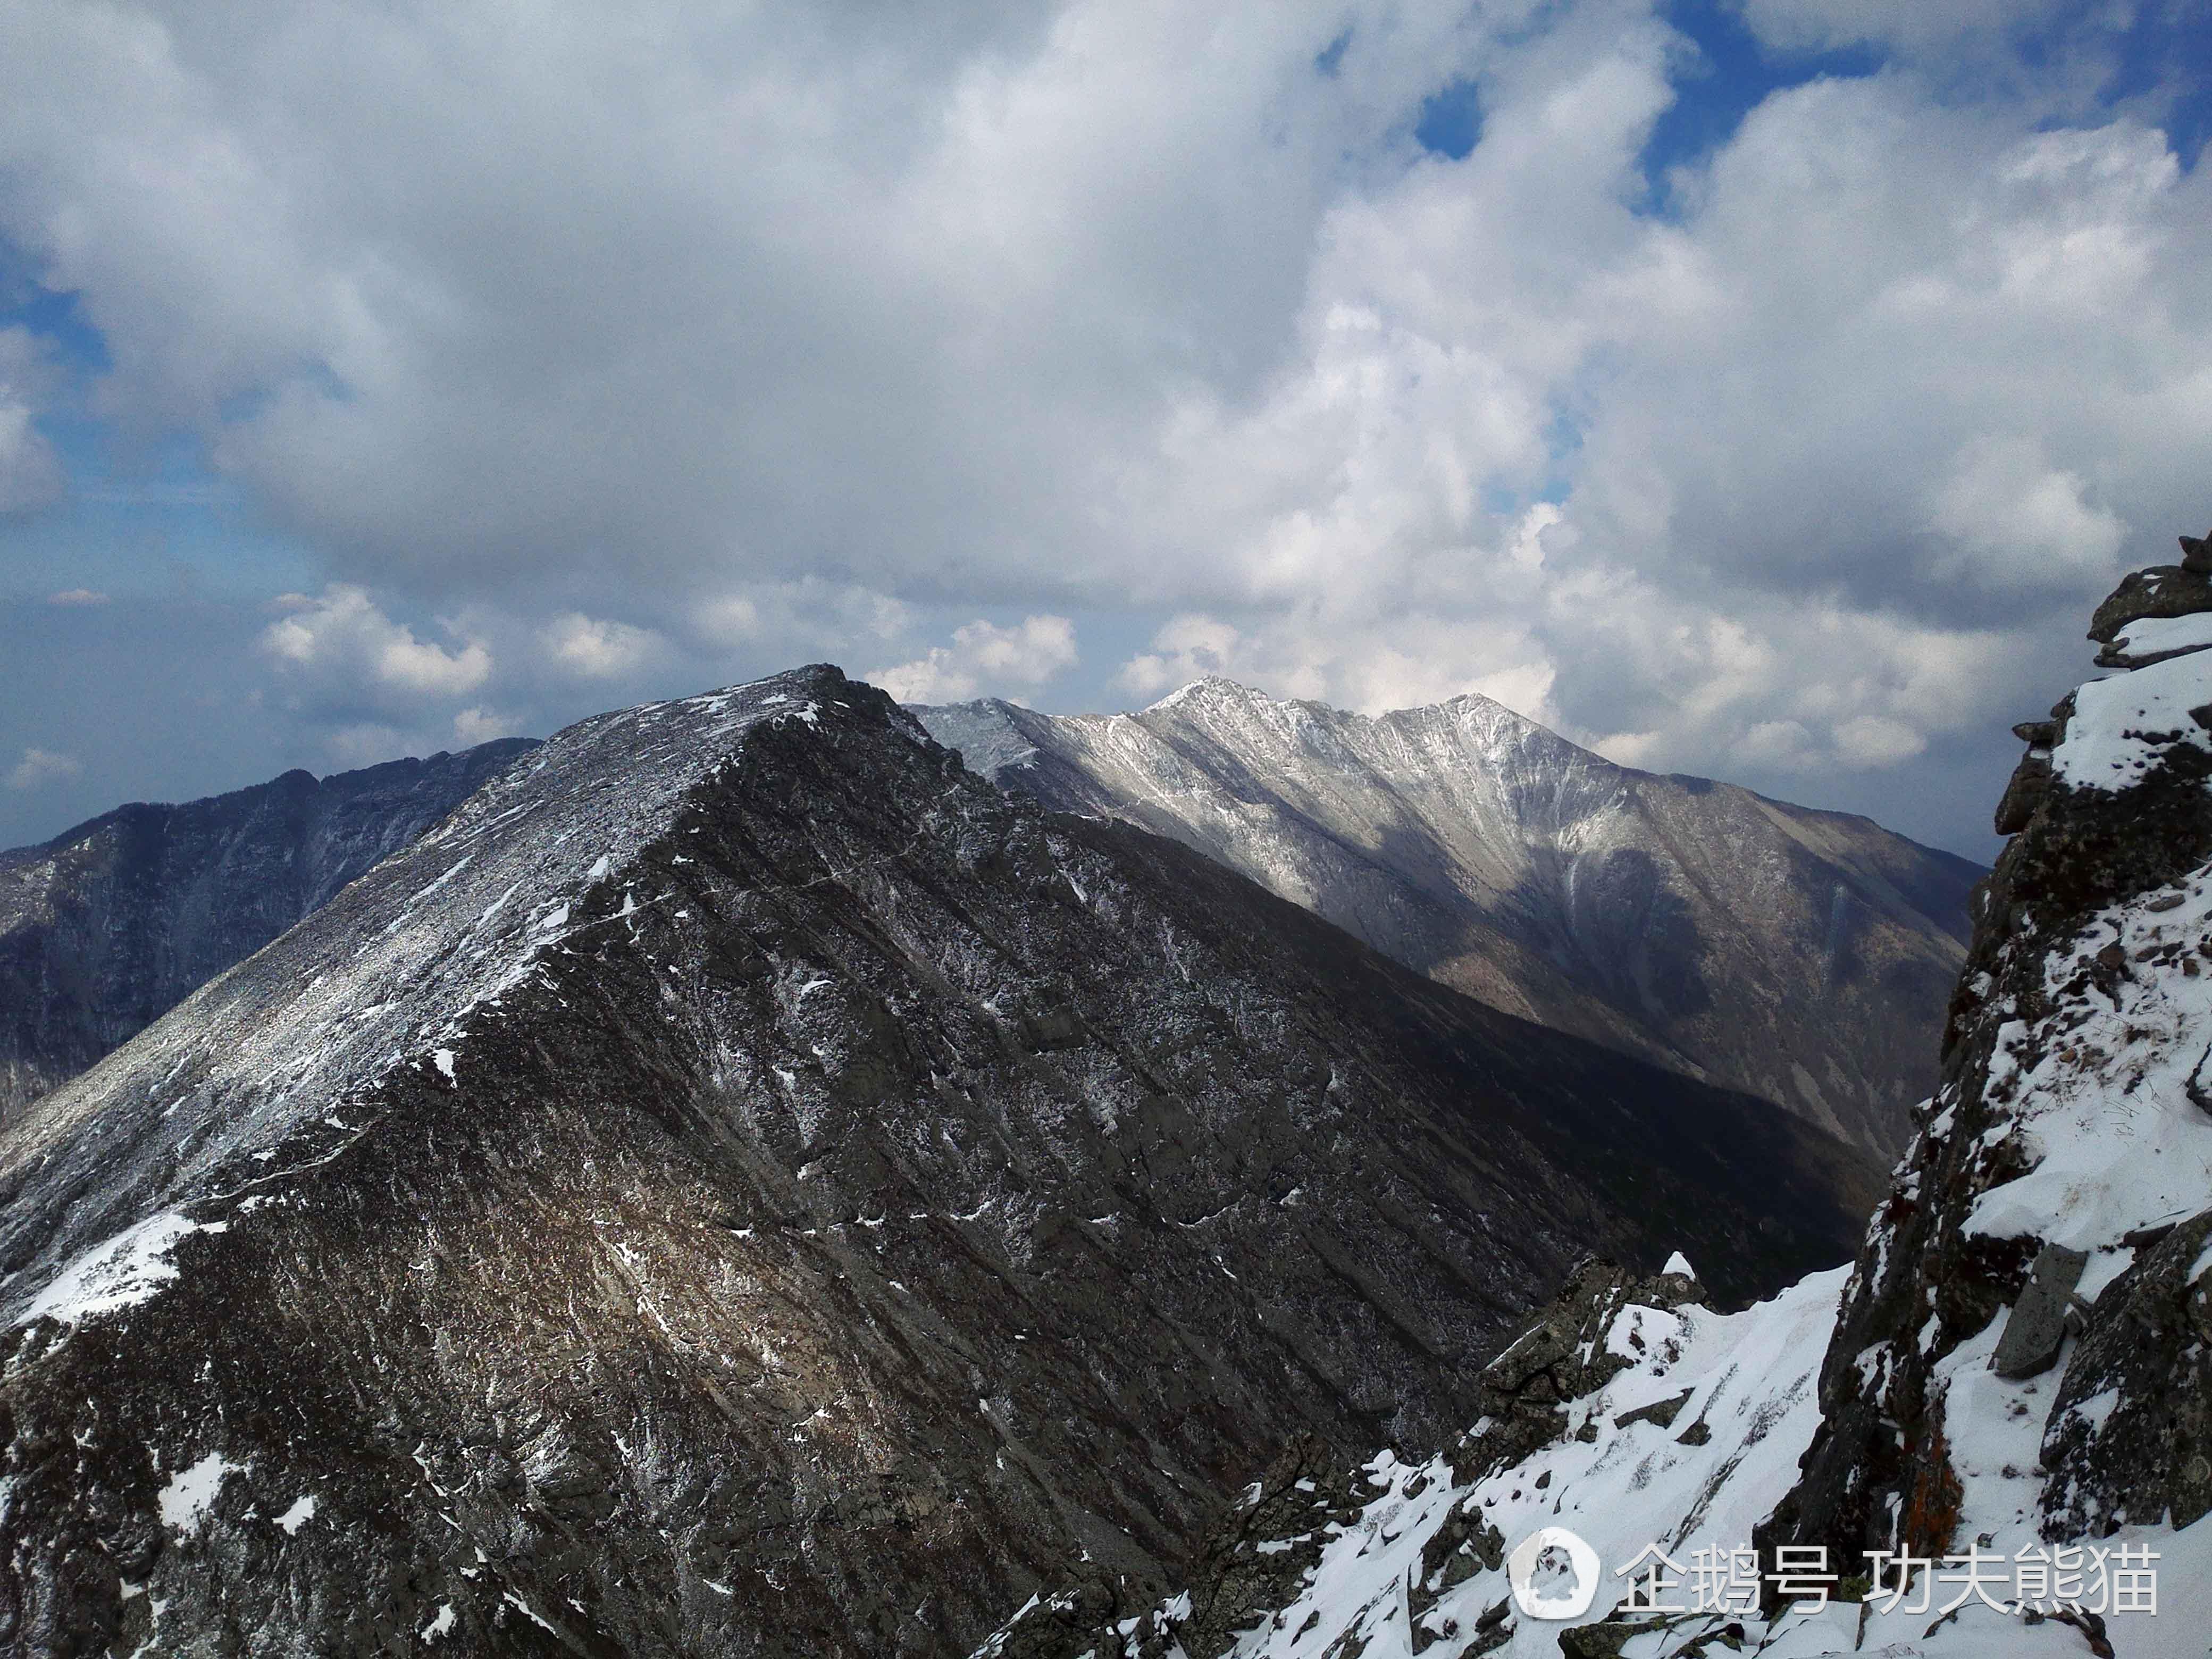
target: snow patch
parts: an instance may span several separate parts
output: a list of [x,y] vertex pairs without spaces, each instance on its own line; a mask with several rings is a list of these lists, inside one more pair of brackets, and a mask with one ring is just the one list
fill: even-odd
[[164,1523],[193,1535],[199,1532],[226,1477],[245,1472],[245,1466],[230,1463],[220,1452],[211,1452],[173,1476],[157,1498],[158,1510]]
[[2196,723],[2188,711],[2212,702],[2212,656],[2199,652],[2083,684],[2075,694],[2075,711],[2051,757],[2054,775],[2070,787],[2118,791],[2135,785],[2160,763],[2166,750],[2179,743],[2199,748],[2212,747],[2212,736]]
[[195,1223],[174,1211],[154,1215],[87,1251],[63,1270],[15,1320],[16,1326],[27,1325],[44,1316],[65,1324],[76,1324],[148,1302],[179,1273],[169,1255],[184,1237],[195,1232],[222,1232],[228,1223]]

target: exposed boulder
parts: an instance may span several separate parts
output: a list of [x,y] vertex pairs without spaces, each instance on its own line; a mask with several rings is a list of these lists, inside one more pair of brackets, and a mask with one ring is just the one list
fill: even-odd
[[2100,644],[2110,644],[2128,623],[2145,619],[2179,617],[2212,610],[2212,572],[2197,571],[2185,565],[2155,566],[2129,574],[2095,610],[2087,637]]
[[1998,1374],[2011,1380],[2040,1375],[2055,1363],[2068,1331],[2075,1291],[2088,1260],[2085,1253],[2048,1243],[2039,1251],[2027,1279],[2008,1316],[1992,1364]]
[[2051,1477],[2045,1492],[2045,1530],[2053,1538],[2104,1537],[2124,1522],[2153,1522],[2165,1516],[2179,1529],[2212,1512],[2212,1208],[2174,1227],[2105,1290],[2089,1315],[2047,1420],[2041,1459]]

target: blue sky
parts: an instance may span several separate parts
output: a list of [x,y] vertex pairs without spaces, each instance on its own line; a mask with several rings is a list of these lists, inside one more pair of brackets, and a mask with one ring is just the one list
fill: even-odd
[[2082,675],[2081,617],[2116,575],[2212,521],[2212,273],[2200,155],[2212,115],[2206,7],[1814,0],[1325,7],[1146,18],[1110,5],[950,9],[931,18],[580,6],[558,35],[466,6],[431,24],[361,10],[24,8],[5,25],[0,135],[0,846],[34,841],[124,799],[179,797],[558,725],[602,708],[828,658],[919,699],[1003,694],[1051,709],[1135,707],[1202,671],[1368,709],[1482,691],[1626,763],[1730,778],[1986,855],[1988,807],[2014,755],[2005,728]]

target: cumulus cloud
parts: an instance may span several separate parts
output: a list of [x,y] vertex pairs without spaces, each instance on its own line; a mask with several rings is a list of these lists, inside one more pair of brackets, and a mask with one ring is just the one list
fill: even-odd
[[2117,514],[2085,501],[2086,481],[2077,473],[2051,469],[2036,440],[1977,439],[1967,445],[1936,489],[1929,523],[1948,544],[1935,567],[1945,575],[1966,572],[1997,585],[2031,585],[2085,576],[2094,580],[2111,570],[2128,528]]
[[414,698],[465,695],[483,684],[492,671],[492,654],[483,640],[465,638],[454,649],[417,639],[411,627],[392,620],[362,588],[349,584],[333,584],[315,598],[293,593],[276,601],[288,613],[267,626],[261,637],[262,649],[281,667],[348,695],[398,694]]
[[471,706],[461,710],[454,716],[453,726],[454,743],[462,747],[471,747],[500,738],[523,735],[524,724],[515,716],[483,707]]
[[78,761],[69,755],[27,746],[16,763],[6,775],[5,782],[9,790],[31,792],[57,782],[67,781],[80,775],[83,769]]
[[1012,628],[1001,628],[980,618],[955,630],[951,646],[934,647],[921,659],[872,671],[866,677],[902,702],[945,702],[973,697],[981,691],[1032,691],[1078,662],[1074,626],[1068,617],[1033,614]]
[[2063,9],[2063,0],[1740,0],[1745,19],[1765,41],[1790,49],[1813,50],[1862,45],[1881,45],[1923,51],[1956,44],[1964,38],[2023,33],[2047,22]]
[[34,424],[41,388],[51,379],[38,341],[25,328],[0,328],[0,516],[25,513],[52,505],[66,494],[66,479],[58,455]]
[[558,616],[540,636],[544,650],[567,672],[590,679],[608,679],[631,673],[653,659],[660,651],[664,643],[655,633],[617,621],[594,620],[577,611]]
[[[2200,525],[2212,429],[2212,182],[2175,156],[2153,98],[2096,102],[2117,27],[2104,13],[1984,0],[1744,0],[1742,18],[1778,49],[1858,46],[1889,55],[1882,72],[1788,86],[1651,189],[1644,149],[1698,65],[1657,0],[1360,0],[1239,12],[1074,0],[929,12],[581,3],[556,28],[514,10],[402,19],[366,4],[224,7],[19,5],[0,27],[0,235],[95,321],[108,350],[92,404],[131,429],[194,434],[222,474],[324,563],[333,584],[265,632],[265,656],[339,724],[444,731],[458,704],[541,713],[656,675],[673,691],[806,656],[858,653],[916,697],[1042,688],[1075,660],[1030,625],[1109,610],[1136,619],[1096,683],[1141,696],[1207,670],[1370,708],[1481,690],[1625,758],[1812,782],[1846,768],[1898,775],[1900,803],[1941,785],[1944,743],[2045,702],[2098,586]],[[1480,139],[1462,160],[1422,153],[1412,133],[1424,99],[1464,82],[1480,106]]]

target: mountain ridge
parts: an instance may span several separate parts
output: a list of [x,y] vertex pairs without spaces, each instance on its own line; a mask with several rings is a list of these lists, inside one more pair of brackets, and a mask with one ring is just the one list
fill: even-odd
[[184,803],[125,803],[34,846],[0,853],[0,1122],[118,1046],[205,981],[328,901],[346,883],[435,823],[483,781],[535,745],[533,739],[501,739],[466,750],[318,777],[298,768],[250,787]]
[[1941,1021],[1934,1013],[1965,951],[1965,896],[1979,867],[1896,836],[1861,817],[1794,806],[1729,784],[1622,768],[1477,694],[1371,717],[1264,694],[1209,676],[1133,714],[1054,717],[995,700],[916,708],[939,741],[976,755],[977,769],[1057,809],[1122,818],[1194,845],[1413,967],[1505,1010],[1764,1097],[1881,1152],[1902,1145],[1907,1109],[1931,1080]]
[[228,1627],[276,1644],[366,1654],[444,1637],[482,1652],[958,1653],[1076,1550],[1153,1583],[1205,1527],[1218,1486],[1262,1464],[1287,1426],[1433,1442],[1463,1416],[1469,1371],[1588,1237],[1640,1257],[1687,1231],[1743,1296],[1842,1253],[1875,1180],[1850,1149],[1759,1106],[1470,1003],[1182,847],[1123,826],[1055,817],[969,774],[882,694],[821,668],[581,722],[494,780],[448,819],[0,1133],[0,1639],[27,1654],[190,1644]]

